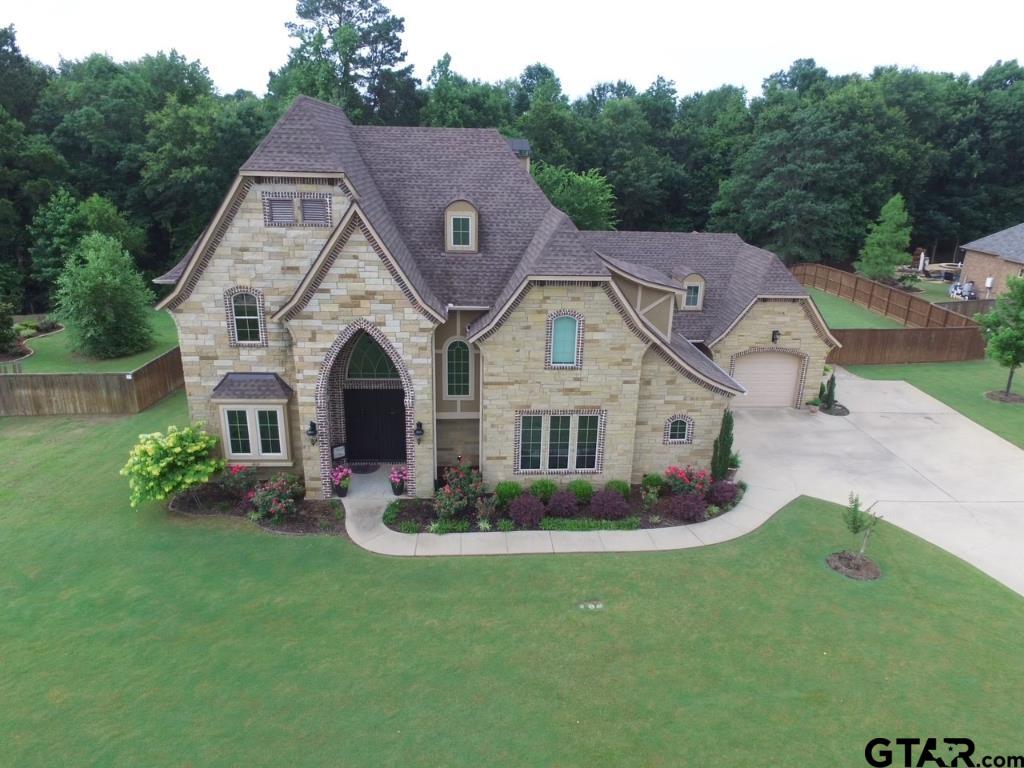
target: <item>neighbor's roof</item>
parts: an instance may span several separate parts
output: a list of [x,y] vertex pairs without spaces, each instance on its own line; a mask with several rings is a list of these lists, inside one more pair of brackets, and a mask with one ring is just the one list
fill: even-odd
[[233,372],[225,375],[223,379],[214,388],[212,395],[212,400],[287,400],[291,397],[292,389],[275,373],[241,373]]
[[975,251],[998,256],[1006,260],[1024,264],[1024,222],[1017,225],[979,239],[961,246],[965,250]]
[[774,254],[746,243],[735,234],[713,233],[641,232],[587,232],[580,233],[592,247],[607,257],[644,266],[677,279],[694,272],[705,278],[705,294],[702,311],[676,311],[672,327],[692,340],[712,341],[722,334],[758,295],[804,297],[807,292]]

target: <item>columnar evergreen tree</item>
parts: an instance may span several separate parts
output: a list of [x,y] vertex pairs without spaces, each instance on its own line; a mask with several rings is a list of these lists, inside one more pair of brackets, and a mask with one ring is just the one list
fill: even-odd
[[733,437],[734,417],[732,411],[727,409],[723,414],[720,426],[720,430],[713,443],[713,447],[711,463],[711,473],[714,480],[723,480],[727,476],[733,453]]
[[903,196],[898,193],[889,198],[881,210],[879,219],[870,225],[864,246],[860,252],[860,259],[854,262],[854,267],[862,274],[872,280],[891,281],[898,266],[908,263],[910,238],[912,226],[907,213]]
[[1006,292],[997,297],[994,309],[989,313],[977,315],[975,319],[983,327],[987,342],[986,352],[988,356],[1009,370],[1005,393],[1008,398],[1011,394],[1013,380],[1016,369],[1024,363],[1024,278],[1009,278]]

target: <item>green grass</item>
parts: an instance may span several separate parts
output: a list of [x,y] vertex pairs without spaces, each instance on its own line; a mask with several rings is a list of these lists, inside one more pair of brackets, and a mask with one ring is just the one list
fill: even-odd
[[953,301],[949,295],[949,289],[952,284],[944,281],[936,282],[921,279],[916,286],[921,291],[912,292],[912,295],[926,300],[932,303]]
[[[972,420],[1020,447],[1024,449],[1024,405],[1001,403],[985,399],[984,394],[989,391],[1001,391],[1005,389],[1008,371],[991,360],[986,359],[963,362],[847,366],[854,373],[868,379],[904,380],[953,408]],[[1012,390],[1024,397],[1024,377],[1019,371]]]
[[26,373],[117,372],[130,372],[140,367],[178,344],[176,329],[170,314],[164,311],[152,310],[151,317],[154,333],[154,345],[151,349],[129,356],[110,359],[97,359],[84,357],[72,351],[70,344],[70,336],[66,331],[26,342],[29,347],[34,350],[34,354],[22,361],[22,370]]
[[868,309],[860,305],[813,287],[805,287],[814,301],[829,327],[834,329],[857,328],[900,328],[905,327],[897,321]]
[[[174,518],[156,503],[130,510],[125,481],[116,474],[137,434],[186,420],[184,398],[178,394],[139,416],[107,419],[9,418],[0,424],[0,765],[208,766],[635,766],[862,765],[864,743],[873,736],[970,736],[984,753],[1019,753],[1024,705],[1024,600],[957,559],[884,523],[870,547],[885,576],[875,584],[850,582],[824,566],[826,554],[849,545],[835,506],[800,498],[752,535],[719,546],[661,553],[401,559],[371,555],[339,537],[276,537],[241,520]],[[583,600],[603,600],[603,610],[580,610]]]

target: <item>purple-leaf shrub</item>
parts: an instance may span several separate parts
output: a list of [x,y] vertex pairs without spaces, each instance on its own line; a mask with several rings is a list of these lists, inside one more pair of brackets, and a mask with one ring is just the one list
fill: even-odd
[[579,504],[576,494],[563,489],[553,494],[550,499],[547,506],[547,515],[560,518],[571,518],[578,516]]
[[595,518],[605,520],[620,520],[629,516],[630,508],[628,503],[621,493],[615,490],[604,490],[595,494],[590,505],[590,515]]
[[716,481],[710,487],[706,495],[706,499],[709,504],[717,506],[723,509],[727,508],[735,502],[738,494],[738,489],[735,483],[727,481]]
[[658,502],[657,509],[662,516],[671,518],[687,524],[701,522],[707,519],[707,503],[700,494],[692,493],[684,493],[663,498]]
[[532,494],[523,494],[512,501],[509,507],[509,513],[512,519],[519,528],[534,528],[538,527],[545,511],[543,502]]

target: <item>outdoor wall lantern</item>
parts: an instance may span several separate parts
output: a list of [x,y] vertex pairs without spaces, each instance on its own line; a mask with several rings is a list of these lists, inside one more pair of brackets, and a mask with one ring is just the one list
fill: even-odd
[[311,445],[315,445],[317,442],[318,433],[316,421],[310,421],[309,426],[306,431],[306,435],[310,440]]
[[425,432],[422,422],[416,422],[414,433],[418,444],[421,443],[423,437]]
[[773,330],[771,335],[771,339],[773,344],[777,344],[779,342],[781,335],[781,331],[777,330]]

